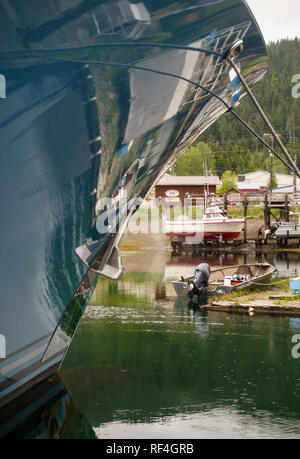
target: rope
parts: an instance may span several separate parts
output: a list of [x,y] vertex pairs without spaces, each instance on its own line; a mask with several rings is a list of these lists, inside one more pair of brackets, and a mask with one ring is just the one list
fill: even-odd
[[266,283],[268,284],[258,283],[252,282],[250,283],[254,285],[265,286],[269,286],[278,285],[287,281],[287,279],[274,283]]

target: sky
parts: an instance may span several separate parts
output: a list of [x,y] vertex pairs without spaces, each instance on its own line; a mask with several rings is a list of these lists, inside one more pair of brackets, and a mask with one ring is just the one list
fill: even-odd
[[246,0],[255,17],[261,29],[266,42],[273,41],[283,38],[291,38],[300,37],[300,0]]

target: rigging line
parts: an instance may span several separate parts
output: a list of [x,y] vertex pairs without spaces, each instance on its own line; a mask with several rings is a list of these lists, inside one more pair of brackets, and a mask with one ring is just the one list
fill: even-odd
[[30,48],[26,49],[8,50],[4,50],[0,49],[0,54],[31,53],[31,52],[36,53],[62,52],[67,51],[78,51],[88,49],[95,49],[105,47],[153,47],[168,48],[184,50],[191,51],[202,52],[224,58],[221,53],[203,48],[193,47],[181,45],[173,44],[161,43],[143,42],[131,43],[133,42],[125,43],[114,42],[112,43],[100,43],[96,44],[84,45],[63,48],[43,49],[32,49]]
[[[191,80],[180,75],[173,74],[171,73],[131,64],[113,62],[94,60],[77,59],[61,58],[49,56],[40,55],[39,51],[29,51],[34,55],[36,55],[42,59],[55,61],[56,62],[63,62],[88,65],[98,65],[118,67],[140,70],[171,77],[179,79],[187,82],[205,91],[212,96],[220,101],[227,109],[231,113],[252,133],[270,150],[271,150],[290,170],[292,166],[287,164],[275,150],[266,142],[244,121],[233,111],[233,107],[231,106],[223,99],[215,93],[207,88]],[[292,169],[295,173],[296,172],[293,167]]]
[[241,82],[256,108],[269,129],[276,141],[280,148],[295,171],[298,177],[300,178],[300,171],[283,144],[261,107],[242,75],[239,68],[235,63],[233,59],[229,54],[226,58],[227,62],[232,66]]

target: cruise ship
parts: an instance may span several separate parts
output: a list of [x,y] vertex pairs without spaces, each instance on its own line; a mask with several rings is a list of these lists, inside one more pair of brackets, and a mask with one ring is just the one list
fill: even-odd
[[[0,409],[47,378],[58,370],[99,276],[118,279],[123,269],[118,247],[127,223],[141,201],[172,164],[200,134],[244,96],[224,56],[236,42],[243,40],[243,49],[236,60],[247,83],[252,86],[265,75],[267,68],[266,46],[256,21],[245,0],[0,0],[0,235]],[[111,202],[116,206],[115,217],[108,219]],[[125,193],[128,205],[119,204]]]

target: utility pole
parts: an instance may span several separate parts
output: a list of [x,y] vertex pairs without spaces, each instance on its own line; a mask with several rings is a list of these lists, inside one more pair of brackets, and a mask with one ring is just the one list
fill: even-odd
[[244,210],[245,225],[244,228],[244,243],[247,243],[247,216],[248,202],[249,204],[248,199],[246,195],[243,202]]
[[[293,175],[294,194],[296,197],[297,189],[297,177],[295,172]],[[297,156],[296,154],[294,160],[296,164],[297,161]]]
[[[270,157],[270,194],[272,194],[273,188],[273,160],[274,156],[270,149],[269,151]],[[273,134],[265,133],[264,132],[264,136],[271,137],[272,145],[272,149],[274,149],[274,138]]]
[[273,186],[273,154],[270,150],[270,194],[272,194]]

